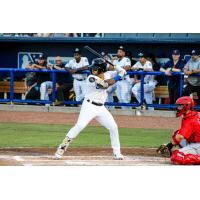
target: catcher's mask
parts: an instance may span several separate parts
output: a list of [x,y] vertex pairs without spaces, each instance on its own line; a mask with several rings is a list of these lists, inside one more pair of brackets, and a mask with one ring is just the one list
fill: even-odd
[[177,109],[176,116],[179,117],[183,115],[189,110],[194,110],[195,102],[194,104],[193,98],[192,100],[189,96],[185,96],[183,97],[182,97],[178,99],[177,99],[176,103],[177,105]]
[[106,68],[107,64],[106,63],[102,58],[97,58],[92,61],[92,65],[90,67],[91,72],[93,73],[93,71],[97,71],[97,74],[101,74],[102,72],[106,72]]

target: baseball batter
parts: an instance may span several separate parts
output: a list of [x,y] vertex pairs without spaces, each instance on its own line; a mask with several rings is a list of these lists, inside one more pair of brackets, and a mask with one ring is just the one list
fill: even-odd
[[76,96],[76,101],[82,101],[85,95],[86,91],[86,83],[87,75],[86,73],[82,73],[82,71],[87,70],[89,65],[88,59],[85,57],[81,57],[81,53],[80,49],[76,48],[74,52],[74,59],[70,60],[69,63],[66,64],[65,68],[70,70],[69,71],[72,75],[74,79],[73,86],[74,91]]
[[[191,165],[192,164],[200,164],[200,119],[197,112],[194,109],[194,102],[189,96],[185,96],[180,98],[176,100],[177,108],[177,117],[183,116],[182,121],[181,128],[173,133],[172,140],[172,142],[169,142],[166,146],[165,144],[160,146],[157,150],[158,153],[166,157],[170,156],[173,164]],[[172,151],[174,146],[179,147],[178,151],[177,149],[173,151]]]
[[[127,75],[123,77],[123,79],[118,82],[117,85],[116,91],[117,97],[120,103],[130,103],[131,99],[131,90],[133,82],[129,75]],[[116,70],[118,70],[122,68],[127,71],[128,70],[130,70],[131,66],[131,62],[129,58],[125,57],[125,51],[122,45],[118,48],[117,55],[117,59],[113,61],[113,63],[115,67]],[[129,107],[123,107],[124,109]]]
[[114,159],[121,160],[123,159],[123,155],[121,154],[119,137],[117,125],[109,111],[105,108],[104,104],[106,100],[107,96],[107,89],[111,85],[120,80],[125,74],[125,70],[122,70],[118,75],[116,71],[110,72],[106,71],[106,64],[103,59],[98,58],[93,61],[92,68],[92,75],[89,75],[86,81],[87,85],[86,95],[83,102],[78,120],[75,126],[70,129],[62,143],[59,146],[55,154],[55,158],[61,158],[64,153],[67,149],[71,141],[78,136],[78,135],[89,123],[92,119],[96,119],[99,123],[108,129],[110,133],[111,144],[113,151]]

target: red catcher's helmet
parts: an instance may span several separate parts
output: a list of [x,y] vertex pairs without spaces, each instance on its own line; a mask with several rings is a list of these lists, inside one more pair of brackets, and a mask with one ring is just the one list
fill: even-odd
[[185,114],[188,110],[193,110],[195,105],[194,101],[193,100],[193,99],[188,96],[183,96],[185,97],[179,97],[181,98],[177,99],[176,104],[178,105],[177,107],[177,111],[176,116],[178,117]]

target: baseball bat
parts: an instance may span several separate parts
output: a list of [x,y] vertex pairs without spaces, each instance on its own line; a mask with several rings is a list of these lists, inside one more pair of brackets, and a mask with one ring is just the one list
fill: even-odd
[[114,67],[114,66],[111,62],[106,59],[100,54],[96,51],[95,50],[88,46],[84,46],[84,48],[94,55],[100,58],[101,58],[106,62]]

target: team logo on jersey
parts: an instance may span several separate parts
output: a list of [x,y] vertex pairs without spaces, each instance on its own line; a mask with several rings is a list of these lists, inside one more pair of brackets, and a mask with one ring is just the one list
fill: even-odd
[[94,82],[95,80],[95,78],[94,77],[90,77],[89,80],[90,82]]

